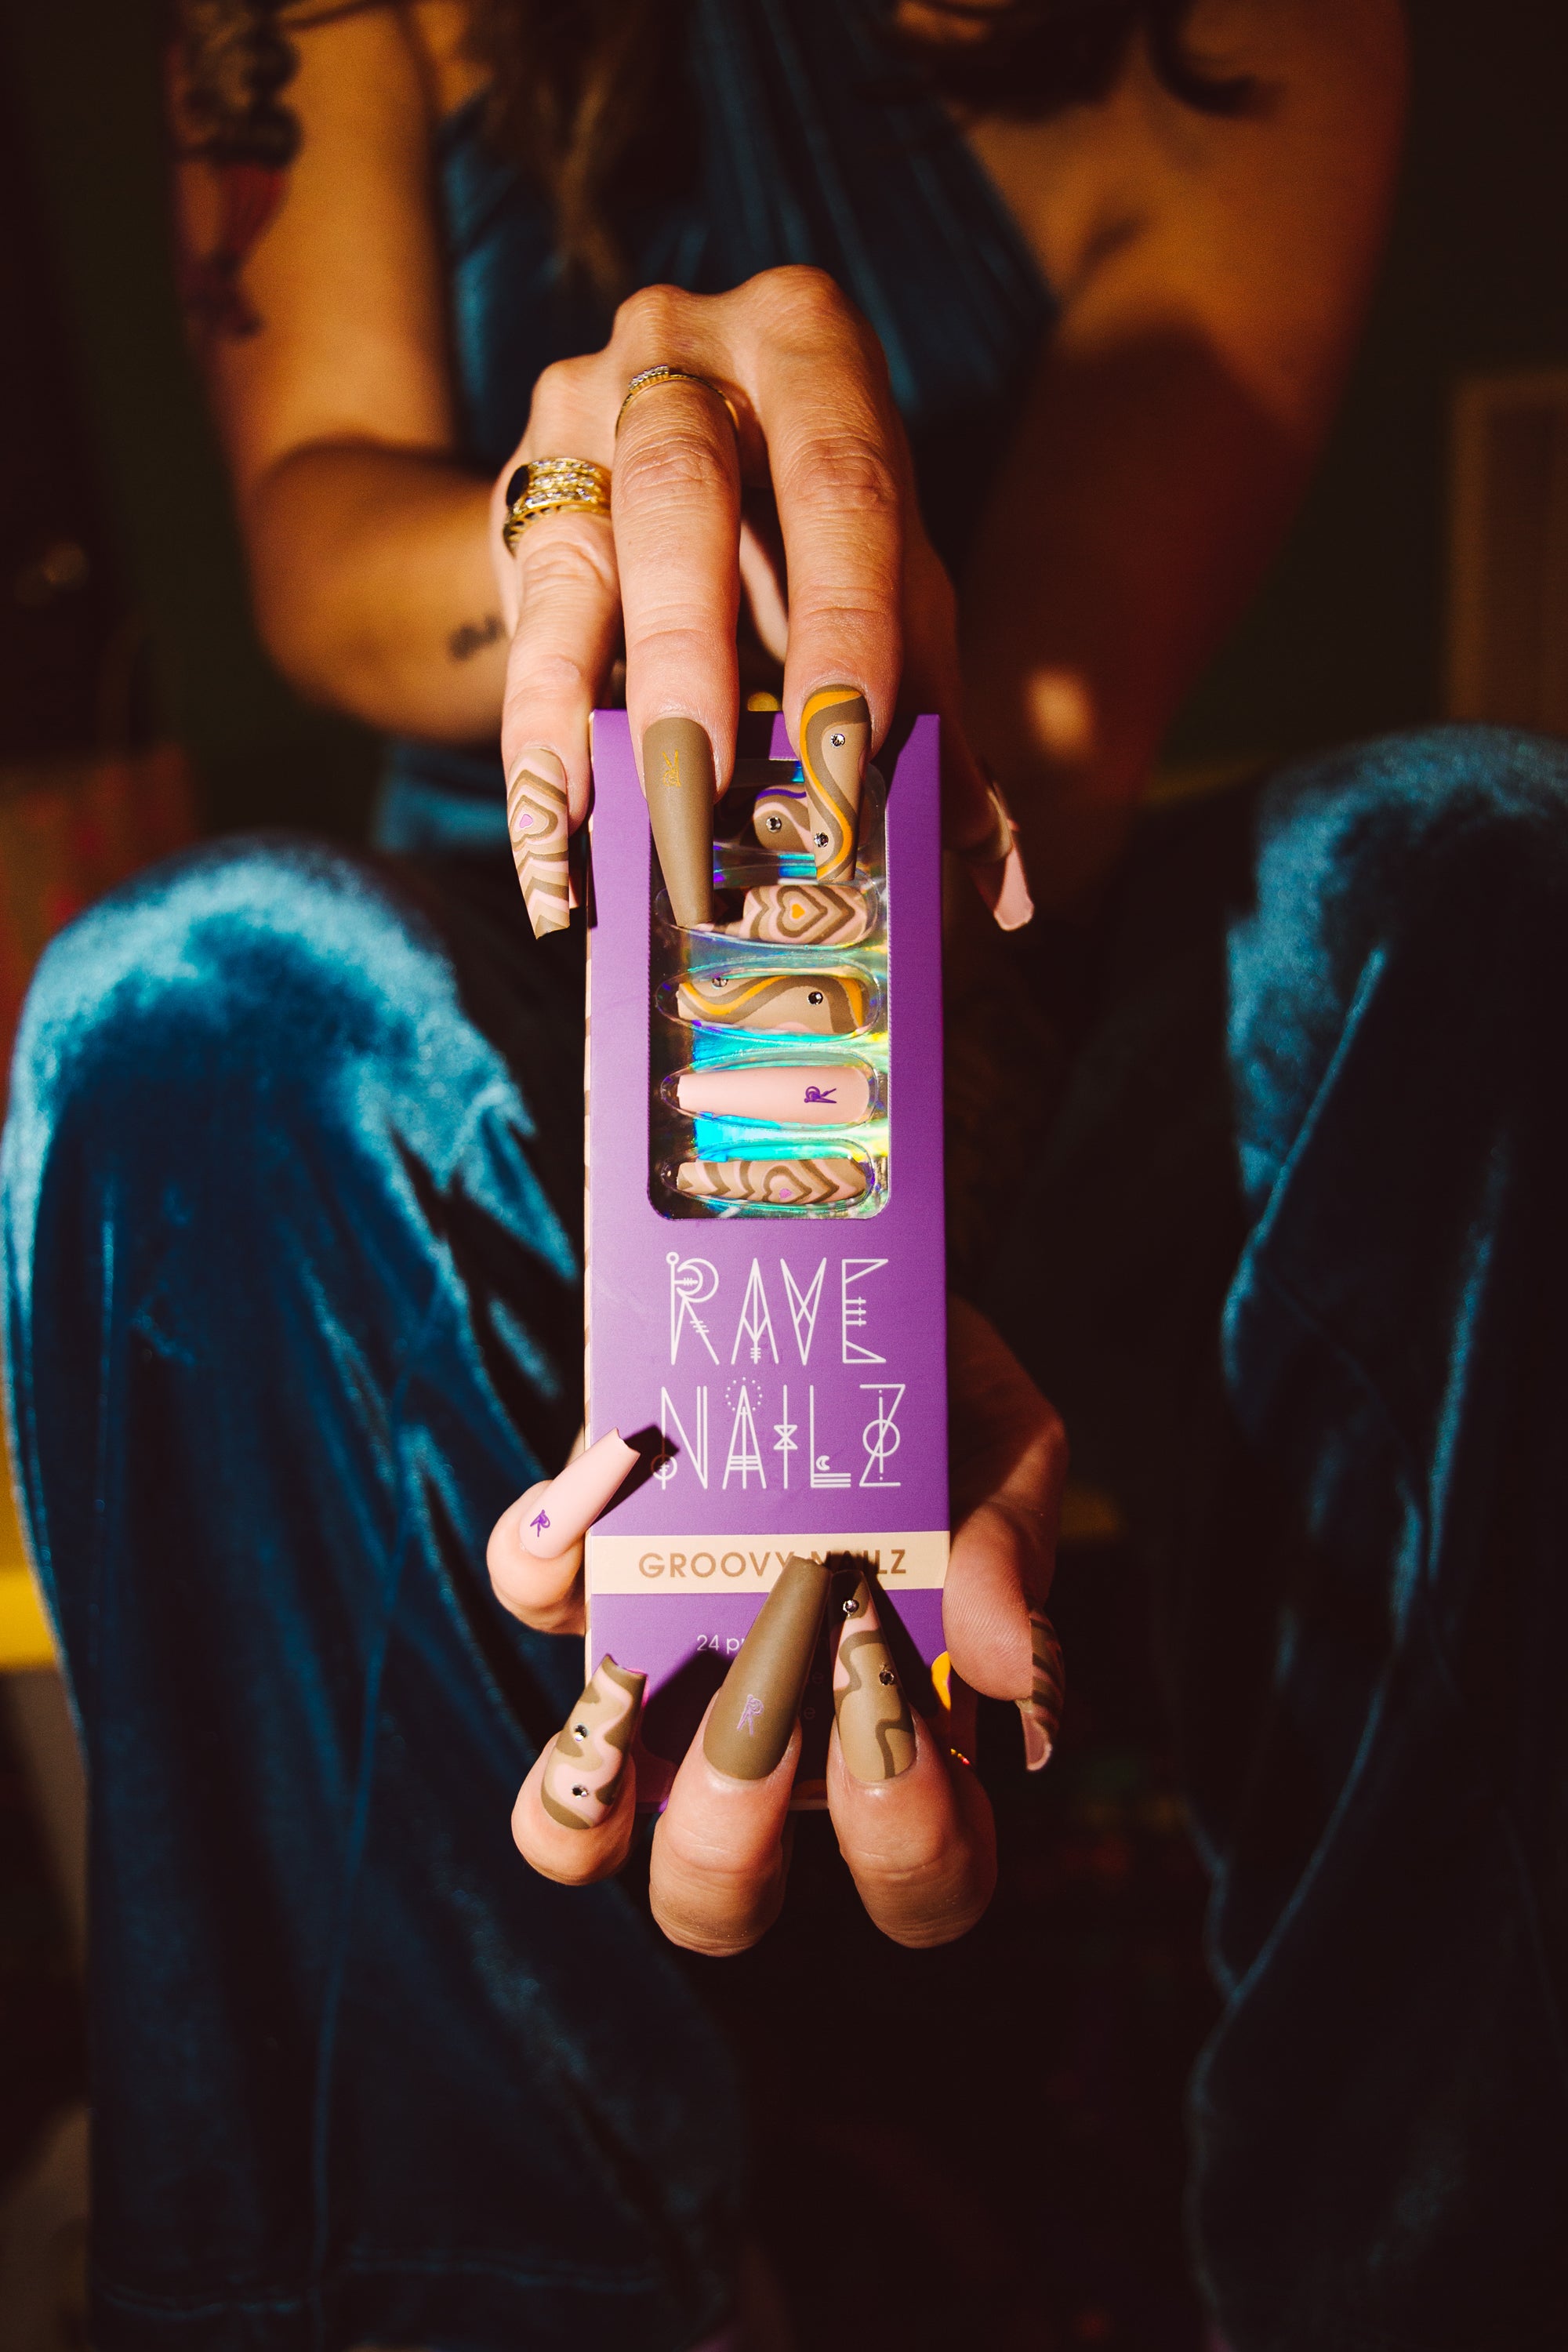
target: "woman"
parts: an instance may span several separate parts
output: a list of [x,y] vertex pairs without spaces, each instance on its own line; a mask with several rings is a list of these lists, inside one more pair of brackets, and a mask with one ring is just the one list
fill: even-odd
[[[1205,2286],[1236,2347],[1523,2336],[1549,2273],[1535,2240],[1562,2183],[1546,1959],[1555,1948],[1539,1668],[1561,1601],[1537,1567],[1556,1510],[1545,1354],[1527,1401],[1508,1352],[1562,1286],[1544,1207],[1557,1138],[1499,1012],[1549,985],[1562,761],[1496,737],[1378,748],[1186,826],[1134,829],[1132,809],[1171,710],[1277,544],[1333,405],[1376,257],[1396,150],[1404,58],[1394,0],[1213,0],[885,12],[864,0],[416,5],[300,11],[192,6],[180,66],[190,272],[268,644],[300,685],[394,734],[374,862],[287,843],[218,845],[118,897],[52,952],[20,1044],[5,1159],[13,1399],[30,1525],[68,1648],[93,1770],[99,2343],[695,2343],[733,2306],[735,2118],[710,2033],[616,1882],[563,1889],[510,1857],[501,1816],[575,1693],[574,1559],[541,1577],[498,1530],[498,1609],[477,1570],[489,1522],[565,1455],[576,1423],[579,970],[553,863],[512,832],[535,943],[498,877],[509,778],[584,811],[588,715],[620,643],[635,740],[661,715],[696,719],[727,778],[742,685],[779,661],[787,721],[826,683],[862,692],[879,740],[900,703],[943,713],[950,839],[995,898],[1010,830],[985,778],[1003,776],[1043,914],[1002,971],[1013,1012],[1049,996],[1068,940],[1079,1046],[1066,1106],[975,1280],[1166,1568],[1166,1643],[1227,2007],[1196,2086],[1194,2216]],[[1055,1421],[985,1324],[959,1312],[954,1391],[974,1422],[948,1614],[954,1663],[982,1690],[1023,1696],[1061,1456]],[[716,1837],[706,1791],[655,1845],[655,1915],[679,1942],[732,1950],[762,1932],[784,1885],[777,1808]],[[861,1834],[841,1775],[837,1829],[872,1915],[911,1942],[954,1932],[984,1900],[986,1835],[965,1776],[936,1776],[930,1880]],[[555,456],[608,467],[615,502],[500,532],[515,467]],[[1436,1020],[1468,1105],[1459,1139],[1410,1049]]]

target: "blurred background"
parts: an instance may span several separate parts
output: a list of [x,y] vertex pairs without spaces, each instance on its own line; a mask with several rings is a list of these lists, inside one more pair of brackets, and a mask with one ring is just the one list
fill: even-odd
[[[161,129],[162,19],[153,0],[0,0],[0,1044],[7,1044],[30,964],[51,929],[133,867],[201,832],[279,824],[353,837],[364,825],[379,748],[362,730],[300,704],[256,643],[220,460],[181,336],[167,234],[167,166]],[[1568,733],[1568,278],[1563,161],[1568,24],[1552,0],[1415,0],[1414,113],[1402,194],[1378,298],[1342,415],[1302,515],[1268,585],[1173,730],[1161,789],[1177,793],[1325,743],[1449,715],[1488,717]],[[64,1699],[7,1500],[0,1493],[0,2352],[69,2341],[85,2196],[79,1998],[82,1793]],[[1205,2016],[1196,1948],[1202,1892],[1177,1855],[1181,1822],[1162,1778],[1152,1700],[1110,1661],[1108,1624],[1130,1570],[1090,1509],[1069,1549],[1059,1597],[1079,1679],[1069,1763],[1051,1794],[1050,1835],[997,1931],[1035,1950],[1048,1910],[1061,1969],[1104,1985],[1125,1965],[1133,2038],[1155,2036],[1147,2078],[1176,2083]],[[1066,2289],[1054,2332],[1005,2342],[1191,2342],[1192,2307],[1139,2298],[1114,2248],[1093,2276]],[[1153,2168],[1134,2197],[1139,2244],[1179,2269],[1179,2145],[1153,2135]],[[1066,2066],[1062,2100],[1107,2104]]]

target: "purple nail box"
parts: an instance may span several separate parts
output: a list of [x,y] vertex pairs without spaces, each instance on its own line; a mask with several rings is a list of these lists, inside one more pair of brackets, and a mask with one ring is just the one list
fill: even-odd
[[[658,957],[649,826],[625,712],[594,718],[586,1163],[587,1434],[657,1433],[660,1466],[624,1491],[587,1536],[587,1670],[605,1654],[649,1676],[637,1754],[639,1805],[659,1804],[712,1694],[791,1551],[870,1557],[911,1697],[935,1710],[928,1670],[943,1652],[941,1598],[948,1558],[938,720],[915,721],[888,774],[885,832],[886,980],[876,1015],[887,1055],[887,1176],[873,1210],[848,1216],[803,1208],[672,1216],[649,1150],[661,1013],[651,1001]],[[807,1689],[796,1803],[820,1803],[831,1704],[825,1641]],[[792,760],[782,717],[773,719],[770,745],[753,719],[742,720],[742,751]],[[744,960],[757,969],[771,951],[747,942]],[[842,1060],[854,1041],[836,1037],[829,1050]]]

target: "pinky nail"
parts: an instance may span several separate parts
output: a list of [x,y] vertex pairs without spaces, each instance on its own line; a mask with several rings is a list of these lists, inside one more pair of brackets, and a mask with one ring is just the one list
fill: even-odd
[[638,1458],[635,1449],[624,1443],[617,1432],[611,1432],[574,1460],[534,1499],[518,1540],[527,1556],[545,1562],[558,1559],[582,1537],[608,1505]]
[[541,1801],[546,1814],[563,1827],[585,1831],[600,1827],[614,1808],[640,1712],[647,1675],[621,1669],[607,1653],[599,1662],[574,1711],[549,1751],[541,1788]]
[[1018,1702],[1025,1744],[1026,1768],[1031,1771],[1042,1769],[1049,1759],[1058,1737],[1065,1696],[1065,1674],[1061,1647],[1049,1620],[1041,1612],[1029,1612],[1031,1641],[1031,1690],[1028,1697]]
[[999,928],[1008,932],[1028,924],[1035,910],[1016,829],[999,786],[992,780],[987,783],[994,821],[992,833],[985,842],[962,853],[972,872],[975,885]]
[[886,1781],[900,1776],[916,1761],[916,1736],[911,1713],[879,1622],[870,1580],[861,1572],[847,1601],[833,1672],[835,1714],[844,1761],[853,1778],[863,1784]]
[[808,697],[802,714],[801,752],[817,881],[850,882],[855,867],[862,782],[871,736],[868,706],[857,688],[829,685]]
[[564,768],[557,756],[541,748],[529,751],[509,782],[507,799],[508,829],[524,903],[536,938],[568,927],[571,891],[568,859],[568,803]]

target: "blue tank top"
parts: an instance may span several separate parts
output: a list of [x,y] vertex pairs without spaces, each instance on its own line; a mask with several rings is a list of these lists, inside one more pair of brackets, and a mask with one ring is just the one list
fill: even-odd
[[[1053,305],[1008,212],[938,100],[903,78],[879,34],[887,0],[692,0],[688,18],[700,152],[689,187],[666,198],[653,188],[626,226],[633,279],[717,294],[771,267],[805,262],[827,269],[872,323],[887,355],[894,395],[910,433],[928,528],[950,567],[962,562],[966,537],[1010,428]],[[436,160],[464,455],[480,468],[499,471],[522,432],[534,379],[550,362],[602,347],[610,323],[601,303],[562,271],[547,201],[482,140],[483,99],[465,104],[441,129]],[[406,850],[500,846],[506,840],[500,757],[401,740],[391,745],[374,831],[380,846]]]

